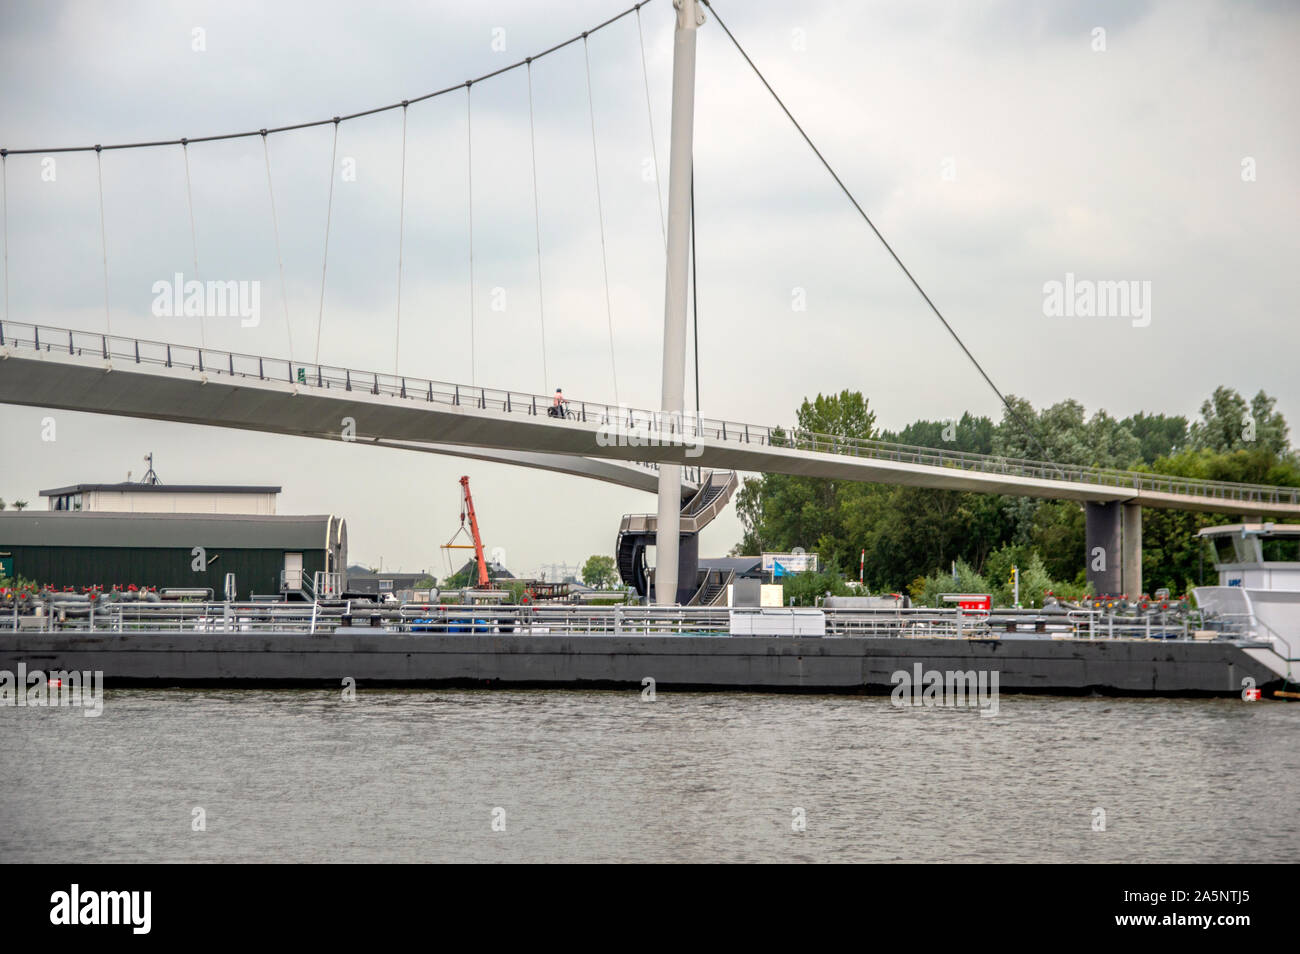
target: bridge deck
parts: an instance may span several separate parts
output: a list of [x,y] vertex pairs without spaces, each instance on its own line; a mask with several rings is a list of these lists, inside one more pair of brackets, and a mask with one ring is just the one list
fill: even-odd
[[574,401],[577,421],[547,417],[545,396],[417,379],[70,330],[7,322],[0,326],[0,402],[341,440],[349,417],[359,441],[433,443],[614,460],[651,462],[1084,501],[1128,501],[1150,507],[1278,517],[1300,517],[1300,489],[1220,482],[1011,459],[899,445],[695,417],[673,420],[655,411]]

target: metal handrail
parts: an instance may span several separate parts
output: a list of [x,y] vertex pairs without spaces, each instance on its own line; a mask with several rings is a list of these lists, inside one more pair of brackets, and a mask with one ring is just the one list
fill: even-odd
[[[1117,469],[1055,463],[972,453],[699,417],[688,411],[680,414],[571,400],[580,424],[629,429],[646,426],[659,438],[679,441],[708,440],[858,457],[930,467],[949,467],[966,471],[1121,488],[1128,490],[1249,502],[1300,505],[1300,488],[1217,481]],[[141,365],[186,368],[206,375],[278,381],[297,387],[345,391],[519,415],[538,415],[537,407],[547,407],[550,397],[529,393],[472,386],[182,345],[9,321],[0,323],[0,347],[69,354],[102,362],[119,360]]]
[[[447,633],[496,633],[515,636],[623,634],[636,635],[728,635],[732,610],[726,606],[595,606],[566,604],[488,605],[405,603],[399,605],[306,603],[186,603],[126,602],[65,604],[41,600],[42,615],[19,615],[17,605],[0,613],[0,631],[65,634],[116,633],[320,634],[333,632],[355,618],[368,628],[373,619],[386,632],[415,635]],[[959,608],[891,607],[823,608],[827,638],[873,637],[1004,638],[992,627],[988,611],[964,611]],[[1086,639],[1151,637],[1153,624],[1162,639],[1190,639],[1185,621],[1120,618],[1099,611],[1078,609],[1057,620],[1066,630],[1058,634]],[[998,610],[999,618],[1010,611]]]

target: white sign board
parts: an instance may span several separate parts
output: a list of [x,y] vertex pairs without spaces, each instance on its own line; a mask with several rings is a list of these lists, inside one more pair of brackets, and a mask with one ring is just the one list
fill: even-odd
[[818,567],[818,555],[814,553],[763,553],[762,558],[762,569],[765,574],[772,574],[778,577],[809,571],[816,571]]

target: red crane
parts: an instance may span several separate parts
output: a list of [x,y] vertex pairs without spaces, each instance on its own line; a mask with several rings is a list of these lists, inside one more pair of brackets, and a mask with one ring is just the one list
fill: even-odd
[[461,516],[461,527],[463,531],[466,512],[468,514],[477,564],[477,589],[490,589],[490,578],[485,558],[475,511],[470,490],[468,476],[462,476],[459,482],[463,489],[463,498]]

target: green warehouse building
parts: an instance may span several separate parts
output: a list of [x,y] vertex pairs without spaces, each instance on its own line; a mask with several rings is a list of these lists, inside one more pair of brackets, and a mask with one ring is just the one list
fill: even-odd
[[346,586],[347,532],[345,520],[332,515],[276,515],[274,509],[279,487],[247,487],[127,482],[122,484],[85,484],[40,492],[49,502],[47,511],[0,512],[0,575],[31,580],[39,586],[86,588],[210,589],[217,600],[223,598],[227,574],[234,574],[235,599],[310,593],[316,571],[334,574],[333,586]]

